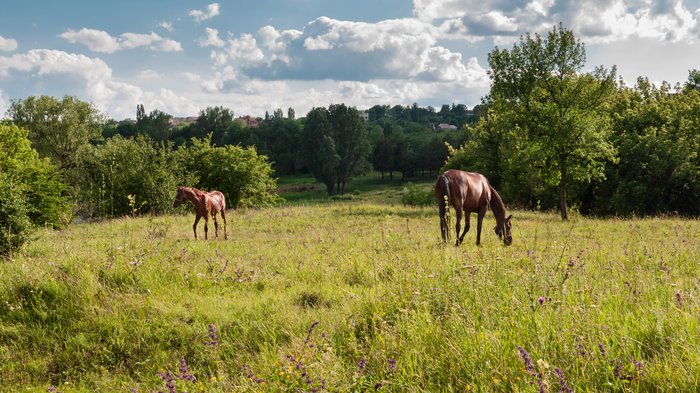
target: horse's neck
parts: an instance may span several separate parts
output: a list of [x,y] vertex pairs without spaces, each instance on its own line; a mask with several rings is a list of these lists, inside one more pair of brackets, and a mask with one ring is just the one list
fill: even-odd
[[492,212],[495,218],[498,226],[502,225],[505,221],[505,207],[500,197],[495,189],[491,188],[491,199],[490,203]]

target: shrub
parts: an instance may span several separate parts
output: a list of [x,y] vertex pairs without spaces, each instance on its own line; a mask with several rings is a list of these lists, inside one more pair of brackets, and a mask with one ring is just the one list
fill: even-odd
[[41,226],[48,224],[58,228],[69,221],[70,206],[65,195],[66,187],[63,183],[63,177],[48,158],[40,159],[38,153],[31,147],[31,143],[28,138],[28,131],[3,121],[0,125],[0,172],[6,176],[4,181],[14,184],[14,190],[21,190],[22,196],[26,206],[26,215],[34,225]]
[[414,184],[409,181],[404,193],[403,201],[404,205],[417,206],[429,206],[436,205],[436,201],[434,191],[432,187],[422,187]]
[[29,207],[27,203],[23,198],[25,194],[20,186],[10,180],[7,174],[0,172],[0,259],[5,258],[12,253],[20,249],[23,245],[29,241],[32,227],[29,217]]

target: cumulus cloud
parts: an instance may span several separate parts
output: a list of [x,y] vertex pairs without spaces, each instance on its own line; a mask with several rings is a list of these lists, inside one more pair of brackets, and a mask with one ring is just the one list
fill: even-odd
[[207,35],[205,37],[201,37],[198,41],[200,46],[211,46],[222,47],[226,45],[225,41],[219,38],[217,29],[207,28],[205,30]]
[[160,27],[162,27],[166,29],[167,31],[172,32],[173,32],[173,30],[172,23],[170,22],[164,21],[157,25]]
[[136,77],[140,79],[158,79],[164,76],[156,71],[152,70],[148,69],[150,70],[144,70],[139,73]]
[[194,17],[196,22],[198,23],[205,20],[211,19],[211,18],[220,14],[220,7],[218,3],[212,3],[207,6],[206,12],[201,10],[192,10],[187,14]]
[[[217,67],[236,60],[239,72],[250,78],[266,80],[333,80],[366,82],[379,79],[426,80],[444,83],[465,83],[471,85],[481,85],[486,75],[482,68],[465,65],[460,54],[436,45],[439,28],[416,19],[388,20],[376,23],[367,23],[343,21],[322,17],[310,23],[301,31],[294,30],[278,31],[271,26],[263,27],[258,33],[262,46],[251,34],[243,34],[239,37],[230,37],[221,51],[213,50],[211,56]],[[493,20],[503,25],[509,24],[509,19],[492,16]],[[214,40],[202,38],[202,43],[217,45]],[[349,92],[347,85],[343,91]]]
[[108,53],[113,53],[121,48],[116,38],[103,31],[84,28],[78,32],[71,29],[64,33],[57,36],[66,39],[71,43],[80,43],[86,45],[92,51]]
[[16,49],[17,49],[18,45],[17,41],[13,39],[7,39],[0,36],[0,51],[12,51]]
[[556,2],[552,0],[499,1],[491,2],[467,0],[414,0],[414,13],[418,19],[427,23],[439,24],[443,39],[464,39],[474,42],[489,36],[498,42],[514,41],[512,37],[516,37],[527,32],[544,34],[560,22],[585,41],[591,43],[606,43],[628,39],[632,37],[650,38],[665,42],[697,42],[700,37],[700,10],[688,10],[681,0],[673,0],[658,2],[644,2],[632,0],[589,0],[566,2]]
[[[196,108],[191,101],[167,89],[162,88],[154,92],[144,91],[138,86],[122,82],[113,77],[111,68],[101,59],[54,50],[39,49],[30,51],[25,54],[17,54],[10,57],[0,56],[0,78],[11,78],[15,75],[24,75],[34,79],[42,78],[48,81],[69,79],[76,90],[69,93],[78,95],[81,99],[94,102],[99,109],[116,118],[133,117],[133,110],[135,103],[143,103],[145,107],[156,108],[171,113],[196,113]],[[139,78],[153,78],[164,76],[152,70],[147,70],[139,74]]]
[[110,54],[123,49],[130,49],[145,46],[152,50],[161,51],[183,51],[182,47],[180,43],[168,38],[164,38],[153,32],[149,34],[125,33],[120,36],[120,38],[113,37],[106,32],[84,28],[77,32],[70,29],[66,32],[57,36],[66,39],[70,42],[83,44],[93,51],[99,52],[110,53]]

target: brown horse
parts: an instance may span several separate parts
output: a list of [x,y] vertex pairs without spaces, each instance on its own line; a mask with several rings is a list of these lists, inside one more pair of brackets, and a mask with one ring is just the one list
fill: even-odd
[[176,196],[172,207],[177,207],[187,200],[191,201],[195,207],[196,217],[193,227],[195,240],[197,237],[197,232],[196,227],[201,217],[204,217],[205,221],[204,229],[205,231],[205,239],[208,239],[208,223],[210,212],[213,217],[215,225],[215,234],[218,238],[218,223],[216,215],[220,212],[224,223],[224,229],[225,239],[228,239],[226,227],[226,218],[225,214],[226,208],[226,203],[224,195],[218,191],[205,192],[197,189],[178,186]]
[[[465,235],[470,229],[470,216],[472,212],[478,213],[477,232],[476,244],[479,245],[483,219],[490,206],[497,224],[493,231],[503,240],[505,245],[510,245],[512,241],[511,228],[512,230],[511,216],[505,217],[505,207],[499,195],[484,176],[478,173],[466,172],[452,169],[447,171],[440,175],[435,185],[435,193],[439,208],[440,219],[443,242],[449,239],[448,217],[449,203],[456,209],[456,232],[457,238],[456,245],[461,244]],[[460,237],[462,213],[465,212],[465,228]]]

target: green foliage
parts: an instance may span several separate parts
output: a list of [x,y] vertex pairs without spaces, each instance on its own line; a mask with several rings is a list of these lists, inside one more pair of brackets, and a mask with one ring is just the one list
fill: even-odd
[[105,145],[95,146],[89,159],[84,163],[86,174],[84,189],[88,192],[87,199],[91,203],[90,210],[95,212],[100,216],[118,216],[132,213],[132,207],[129,200],[129,195],[135,196],[134,205],[139,213],[151,212],[156,213],[167,211],[172,205],[173,193],[177,186],[193,181],[192,175],[185,172],[177,159],[178,157],[169,145],[155,145],[149,137],[141,136],[134,139],[116,136],[106,141]]
[[29,218],[30,206],[24,198],[25,193],[23,187],[13,182],[7,173],[0,171],[0,261],[20,249],[25,244],[31,240],[32,231],[33,227]]
[[413,206],[431,206],[436,205],[436,201],[435,192],[433,187],[428,187],[416,185],[409,181],[404,192],[403,201],[404,205]]
[[598,184],[594,189],[593,212],[600,214],[648,214],[672,212],[694,215],[700,215],[700,122],[700,92],[693,90],[673,96],[669,94],[670,87],[666,84],[658,88],[645,79],[639,78],[634,88],[622,88],[612,105],[613,142],[619,153],[619,163],[607,166],[606,173],[607,180]]
[[615,92],[615,66],[610,73],[600,66],[590,73],[580,73],[586,61],[584,45],[576,40],[573,33],[561,26],[554,28],[545,40],[537,34],[532,38],[528,33],[510,51],[495,49],[489,55],[490,75],[492,82],[490,97],[495,114],[489,120],[498,122],[507,143],[505,147],[510,154],[502,157],[509,168],[524,174],[527,179],[534,176],[551,185],[559,185],[560,209],[563,220],[567,218],[567,181],[589,181],[603,178],[604,162],[615,158],[615,150],[608,140],[609,124],[602,108]]
[[65,194],[67,188],[63,183],[63,177],[57,169],[48,158],[40,159],[38,153],[31,147],[31,143],[28,138],[28,131],[13,124],[2,122],[0,126],[0,173],[6,174],[6,180],[14,184],[16,188],[22,191],[22,199],[27,203],[27,215],[33,224],[39,226],[49,225],[59,228],[70,220],[70,207]]
[[227,208],[250,207],[266,207],[278,205],[284,200],[275,193],[276,187],[276,181],[270,177],[273,171],[270,164],[266,162],[267,157],[263,155],[258,155],[254,147],[244,148],[237,146],[213,147],[208,139],[192,139],[192,146],[188,148],[180,147],[177,152],[178,159],[182,164],[185,172],[195,176],[196,180],[195,186],[204,190],[217,190],[223,193],[227,201]]
[[345,184],[352,178],[369,172],[371,168],[367,160],[371,147],[368,141],[364,122],[356,108],[348,108],[344,104],[332,105],[328,108],[314,108],[307,115],[301,135],[301,153],[307,167],[316,180],[326,185],[329,195],[345,192]]
[[101,139],[102,124],[105,120],[105,116],[92,103],[81,101],[77,97],[65,95],[61,100],[53,97],[43,95],[39,97],[30,96],[26,99],[12,100],[8,113],[14,124],[29,131],[29,138],[41,157],[48,157],[56,164],[65,169],[71,168],[77,164],[80,154],[88,147],[90,143]]

